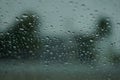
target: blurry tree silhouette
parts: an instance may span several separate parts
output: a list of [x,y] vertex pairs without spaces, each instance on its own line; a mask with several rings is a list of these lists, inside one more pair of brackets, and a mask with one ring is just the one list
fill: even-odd
[[120,64],[120,55],[115,53],[111,53],[108,58],[109,58],[109,63],[110,61],[113,65],[116,64]]
[[109,51],[109,55],[107,56],[108,60],[108,63],[109,61],[112,65],[116,65],[120,64],[120,55],[118,51],[114,50],[114,46],[115,48],[114,43],[111,43],[112,46],[110,46]]
[[85,36],[87,35],[77,35],[75,36],[75,40],[77,45],[78,57],[81,63],[90,63],[91,61],[95,61],[96,60],[97,50],[95,50],[95,45],[96,41],[100,40],[101,39],[110,35],[111,33],[111,28],[112,30],[111,26],[112,27],[110,19],[107,17],[100,17],[97,24],[96,25],[96,32],[95,30],[92,34]]
[[37,32],[39,20],[37,15],[35,14],[32,13],[34,12],[26,12],[26,13],[21,15],[20,18],[16,18],[16,20],[12,27],[9,27],[7,31],[0,33],[0,59],[10,59],[8,58],[15,59],[32,59],[37,57],[38,56],[38,52],[36,52],[40,49],[41,45],[40,39],[38,35],[37,37]]

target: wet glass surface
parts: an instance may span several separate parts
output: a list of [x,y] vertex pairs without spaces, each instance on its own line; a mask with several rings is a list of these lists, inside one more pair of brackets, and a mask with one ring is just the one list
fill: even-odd
[[61,0],[15,0],[0,0],[0,80],[31,80],[115,80],[119,80],[120,68],[119,70],[120,62],[120,41],[119,30],[120,22],[119,18],[120,10],[119,11],[120,4],[120,0]]

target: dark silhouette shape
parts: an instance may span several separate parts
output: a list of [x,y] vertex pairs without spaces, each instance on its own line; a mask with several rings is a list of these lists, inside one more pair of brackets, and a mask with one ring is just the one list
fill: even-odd
[[91,61],[95,61],[96,59],[97,51],[95,49],[95,45],[96,41],[97,41],[105,37],[106,37],[111,34],[111,25],[112,27],[110,19],[106,17],[101,17],[98,21],[98,23],[96,25],[96,31],[89,35],[84,35],[86,36],[82,35],[79,35],[75,36],[75,39],[77,47],[78,57],[81,63],[90,63]]
[[111,62],[113,64],[120,64],[120,55],[115,53],[111,53],[109,57],[109,62]]
[[113,65],[119,65],[120,63],[120,56],[119,52],[115,51],[113,47],[114,47],[114,43],[111,43],[111,45],[109,49],[109,53],[107,57],[108,58],[108,62],[109,62]]
[[40,41],[39,36],[37,36],[38,22],[39,21],[37,16],[31,12],[26,12],[26,13],[21,15],[20,18],[15,18],[17,19],[15,23],[14,23],[12,27],[9,27],[7,31],[0,33],[0,59],[33,59],[37,57],[38,55],[38,50],[39,50],[41,46],[41,42]]

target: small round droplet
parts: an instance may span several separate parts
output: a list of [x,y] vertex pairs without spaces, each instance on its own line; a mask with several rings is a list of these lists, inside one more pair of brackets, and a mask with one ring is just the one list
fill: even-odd
[[93,42],[93,40],[90,40],[90,42]]
[[81,6],[87,6],[85,4],[81,4]]

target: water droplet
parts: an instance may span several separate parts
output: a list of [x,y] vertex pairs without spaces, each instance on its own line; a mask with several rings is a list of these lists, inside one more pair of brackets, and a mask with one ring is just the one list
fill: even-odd
[[49,47],[49,45],[45,45],[45,47]]
[[22,28],[18,28],[22,31],[25,29]]
[[87,6],[85,4],[81,4],[81,6]]
[[74,2],[75,1],[70,1],[68,2],[73,4]]
[[16,16],[16,21],[20,21],[21,20],[17,17]]
[[93,40],[90,40],[90,42],[93,42]]
[[22,15],[23,18],[27,18],[28,16],[25,14]]

